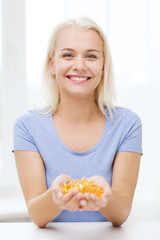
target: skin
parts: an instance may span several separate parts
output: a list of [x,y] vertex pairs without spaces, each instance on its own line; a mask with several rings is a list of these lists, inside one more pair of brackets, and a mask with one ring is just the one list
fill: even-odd
[[[55,75],[60,89],[60,103],[56,111],[53,116],[54,125],[59,136],[65,145],[78,152],[82,152],[88,150],[96,144],[103,134],[105,123],[105,118],[98,108],[94,101],[94,96],[95,90],[101,80],[103,73],[103,64],[104,62],[102,42],[98,34],[92,30],[86,30],[73,27],[62,30],[59,35],[56,43],[55,54],[51,60],[50,58],[49,68],[52,74]],[[80,194],[77,190],[73,190],[65,195],[62,194],[61,187],[64,183],[71,180],[70,176],[64,175],[58,176],[53,182],[51,187],[47,190],[44,164],[40,154],[41,153],[29,151],[15,151],[15,156],[18,174],[30,216],[37,226],[43,227],[58,215],[60,214],[63,209],[67,209],[71,211],[82,211],[86,210],[95,211],[99,210],[114,226],[119,226],[126,221],[130,213],[134,194],[138,176],[140,160],[140,154],[132,152],[118,152],[115,157],[113,167],[112,187],[102,176],[93,176],[88,180],[92,180],[98,185],[105,189],[101,200],[95,194]],[[85,80],[83,82],[76,82],[77,78]]]

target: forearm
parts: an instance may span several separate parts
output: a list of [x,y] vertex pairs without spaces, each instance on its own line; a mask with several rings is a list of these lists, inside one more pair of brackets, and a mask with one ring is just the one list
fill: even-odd
[[57,206],[53,201],[52,196],[52,190],[51,188],[39,196],[36,197],[28,201],[27,205],[29,213],[30,216],[33,222],[39,227],[44,227],[52,220],[61,213],[62,209]]
[[100,212],[115,226],[119,226],[124,223],[127,219],[130,213],[132,204],[125,196],[117,194],[114,191],[112,195],[112,196],[109,200],[107,205],[106,206],[106,207],[100,209]]

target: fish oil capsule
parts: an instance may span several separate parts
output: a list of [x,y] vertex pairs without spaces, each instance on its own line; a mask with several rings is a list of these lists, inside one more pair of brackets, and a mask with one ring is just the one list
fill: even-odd
[[101,197],[104,192],[103,188],[100,187],[95,184],[94,181],[89,181],[85,178],[87,177],[83,177],[82,179],[73,180],[64,184],[61,189],[63,193],[64,194],[65,194],[72,190],[72,189],[76,189],[80,192],[84,194],[85,192],[86,194],[86,192],[91,194],[93,193],[99,197],[101,200]]

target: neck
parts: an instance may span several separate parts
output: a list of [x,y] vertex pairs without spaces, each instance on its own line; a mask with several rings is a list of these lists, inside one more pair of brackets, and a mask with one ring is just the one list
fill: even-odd
[[96,114],[100,114],[100,112],[97,105],[94,100],[94,97],[89,96],[86,98],[80,98],[76,99],[71,97],[70,98],[63,96],[60,101],[59,105],[55,114],[57,114],[63,118],[63,119],[67,120],[71,123],[73,122],[80,123],[88,121],[88,122],[92,120],[95,116]]

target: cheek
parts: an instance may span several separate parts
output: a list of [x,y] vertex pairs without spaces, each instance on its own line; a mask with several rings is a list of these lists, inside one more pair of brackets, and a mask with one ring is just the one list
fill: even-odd
[[103,66],[97,67],[95,65],[94,72],[96,77],[97,75],[97,78],[101,78],[103,75]]
[[102,67],[100,68],[95,69],[96,85],[98,86],[100,84],[103,74],[103,72]]
[[69,68],[70,66],[71,65],[62,62],[61,63],[57,63],[55,66],[55,72],[56,76],[65,75],[65,74]]
[[103,73],[103,61],[99,60],[101,61],[95,62],[94,64],[92,63],[89,67],[91,71],[92,68],[92,72],[93,72],[95,76],[101,76]]

